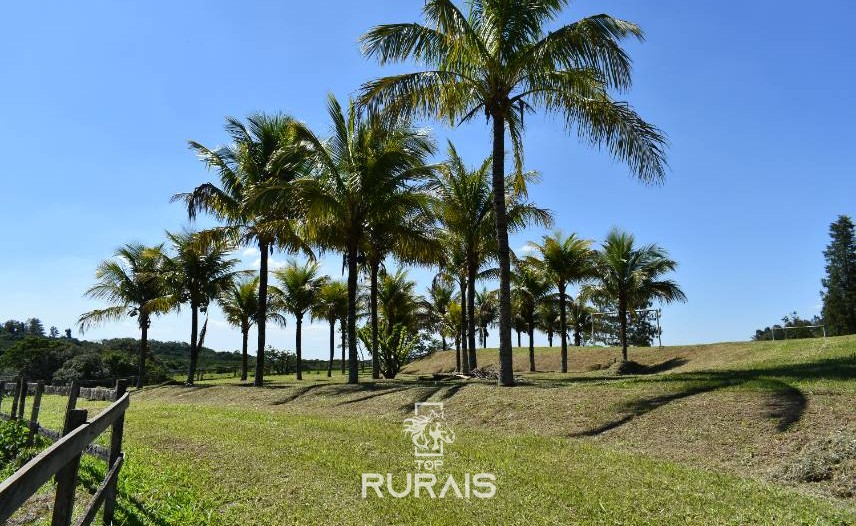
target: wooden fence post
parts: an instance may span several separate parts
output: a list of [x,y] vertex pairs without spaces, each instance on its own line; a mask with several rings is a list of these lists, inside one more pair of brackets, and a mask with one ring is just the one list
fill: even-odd
[[[72,458],[56,475],[57,486],[51,526],[70,526],[73,512],[75,491],[80,460],[83,451]],[[66,435],[78,427],[86,423],[87,413],[86,409],[73,409],[67,413],[65,427],[62,435]]]
[[29,428],[30,432],[27,441],[27,445],[32,445],[39,428],[38,420],[42,395],[44,391],[44,381],[40,381],[37,382],[30,419],[30,423]]
[[80,393],[80,387],[77,381],[72,381],[69,390],[67,405],[65,416],[65,420],[64,429],[68,426],[68,420],[70,412],[76,408],[76,403]]
[[16,378],[14,386],[13,393],[12,406],[10,416],[11,420],[16,419],[18,408],[19,400],[20,392],[19,394],[21,380],[20,378]]
[[[114,422],[112,426],[110,447],[107,468],[108,473],[116,462],[121,454],[124,420],[124,411]],[[105,494],[103,517],[103,525],[108,526],[112,524],[116,503],[118,474],[114,480],[108,483]],[[126,379],[119,379],[116,383],[116,400],[120,399],[126,392],[128,383]]]
[[18,419],[24,421],[24,416],[26,404],[26,400],[28,393],[29,388],[26,379],[22,378],[21,383],[20,396]]

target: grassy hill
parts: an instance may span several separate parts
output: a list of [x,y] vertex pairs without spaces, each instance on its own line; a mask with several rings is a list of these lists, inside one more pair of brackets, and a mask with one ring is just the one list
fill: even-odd
[[[349,386],[314,373],[298,384],[293,377],[274,377],[266,389],[254,389],[226,378],[190,388],[168,387],[147,388],[134,394],[126,426],[128,461],[123,472],[121,517],[128,524],[777,524],[855,524],[856,517],[856,337],[781,342],[737,343],[657,349],[631,349],[631,358],[650,367],[645,375],[615,376],[607,366],[617,354],[616,349],[571,349],[572,374],[549,372],[557,363],[557,349],[538,349],[538,374],[523,373],[528,364],[525,349],[516,354],[522,385],[504,390],[487,381],[419,381],[419,377],[448,369],[451,356],[437,353],[411,365],[400,379]],[[361,498],[360,477],[363,472],[391,473],[398,478],[414,470],[411,444],[402,432],[402,419],[412,416],[414,402],[442,402],[457,439],[446,452],[444,471],[462,479],[465,473],[496,473],[498,493],[495,499]],[[58,424],[63,399],[47,396],[41,411]],[[495,358],[495,349],[479,352],[483,364]]]

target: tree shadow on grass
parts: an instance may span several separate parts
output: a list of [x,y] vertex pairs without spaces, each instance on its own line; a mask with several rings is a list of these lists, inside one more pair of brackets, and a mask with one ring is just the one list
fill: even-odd
[[[172,524],[166,518],[147,508],[143,502],[133,496],[124,494],[120,489],[117,498],[115,511],[114,524],[121,524],[131,526],[143,526],[147,525],[168,526]],[[92,464],[86,463],[80,465],[79,476],[80,483],[92,496],[96,491],[104,476],[103,472],[99,472]],[[93,523],[101,523],[97,521]]]
[[656,378],[646,378],[636,377],[634,381],[643,383],[652,382],[675,382],[683,384],[677,391],[662,395],[640,398],[625,405],[622,409],[622,415],[611,421],[591,429],[571,434],[570,437],[593,437],[624,425],[636,418],[672,402],[705,393],[731,387],[744,386],[768,393],[767,410],[763,416],[777,421],[776,427],[779,432],[787,431],[802,418],[809,402],[801,390],[789,382],[812,380],[856,380],[856,355],[852,356],[818,360],[813,362],[779,365],[746,369],[718,371],[703,371],[662,375]]

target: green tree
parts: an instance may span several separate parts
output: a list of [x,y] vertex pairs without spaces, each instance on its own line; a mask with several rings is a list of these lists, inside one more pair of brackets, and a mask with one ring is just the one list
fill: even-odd
[[653,301],[668,303],[677,301],[686,302],[686,296],[675,282],[662,276],[674,271],[677,267],[677,263],[668,257],[668,253],[656,244],[636,246],[634,236],[616,229],[610,232],[597,255],[596,266],[597,271],[595,283],[587,286],[586,294],[590,297],[598,298],[616,304],[620,328],[620,337],[622,349],[622,360],[627,362],[628,332],[628,312],[646,305]]
[[240,273],[234,270],[237,259],[227,258],[232,248],[221,239],[213,239],[197,232],[167,233],[167,237],[171,243],[174,254],[167,256],[164,264],[167,293],[165,298],[173,308],[178,309],[184,304],[188,304],[191,311],[190,359],[186,384],[193,385],[196,373],[200,347],[199,340],[199,312],[206,313],[210,304],[215,301],[231,286]]
[[[264,359],[268,305],[269,255],[274,247],[284,250],[312,252],[299,233],[298,223],[302,218],[302,213],[294,196],[291,183],[306,172],[306,160],[301,149],[293,147],[292,118],[284,115],[255,114],[247,118],[246,124],[234,118],[227,118],[225,128],[231,144],[212,149],[191,140],[189,145],[206,165],[219,173],[220,186],[210,183],[201,184],[191,192],[175,195],[172,200],[186,203],[189,217],[193,220],[199,212],[208,212],[226,225],[209,231],[213,234],[226,237],[237,244],[255,244],[260,251],[257,324],[257,345],[255,386],[263,386]],[[278,200],[260,200],[262,188],[274,183],[279,187]]]
[[344,334],[346,330],[345,321],[347,317],[348,303],[347,284],[337,281],[326,281],[320,288],[317,299],[312,310],[313,318],[326,320],[329,324],[329,359],[327,371],[327,376],[331,378],[335,351],[335,323],[341,320],[340,329],[342,336],[342,347],[344,351]]
[[515,271],[512,275],[512,294],[518,307],[520,315],[524,321],[529,342],[529,372],[535,372],[534,332],[536,324],[536,313],[539,305],[549,296],[551,285],[544,273],[539,267],[523,259],[516,262]]
[[85,292],[85,296],[110,303],[109,307],[93,310],[83,314],[78,319],[78,324],[81,334],[90,328],[111,321],[115,321],[128,317],[136,317],[138,326],[141,332],[137,381],[137,387],[142,387],[146,376],[146,360],[148,352],[148,333],[152,316],[167,311],[167,306],[163,301],[166,291],[162,275],[165,259],[162,245],[150,247],[139,244],[127,244],[116,251],[113,259],[101,262],[96,269],[96,284]]
[[[423,11],[426,24],[410,23],[382,25],[372,29],[361,38],[365,55],[377,58],[381,64],[413,60],[425,67],[425,71],[384,77],[363,85],[361,101],[373,109],[381,108],[392,117],[439,117],[454,125],[485,115],[493,126],[492,178],[500,289],[500,385],[513,385],[511,342],[510,257],[506,203],[505,148],[506,130],[510,135],[517,175],[523,174],[523,113],[539,109],[557,116],[586,143],[608,149],[613,156],[627,163],[635,175],[645,181],[662,179],[665,171],[664,138],[659,130],[642,119],[627,103],[613,100],[609,91],[623,91],[631,86],[631,60],[619,42],[628,36],[642,40],[642,31],[637,25],[602,14],[587,18],[547,31],[569,0],[470,0],[468,16],[451,0],[426,0]],[[522,187],[524,182],[518,177],[515,186]]]
[[274,275],[279,280],[283,306],[289,313],[295,317],[296,369],[296,380],[302,380],[302,327],[304,315],[311,312],[315,306],[322,288],[328,278],[319,275],[320,265],[317,261],[308,261],[301,265],[292,259],[285,267],[274,271]]
[[536,249],[537,255],[527,258],[541,268],[547,277],[556,287],[560,313],[559,330],[561,341],[561,372],[566,373],[568,369],[568,299],[567,289],[569,285],[582,282],[593,277],[594,273],[594,253],[591,248],[591,241],[582,239],[573,234],[565,237],[559,231],[549,235],[545,235],[540,244],[534,243],[530,244]]
[[856,333],[856,237],[852,220],[847,216],[842,215],[830,225],[830,234],[831,240],[824,253],[826,261],[826,275],[822,282],[823,290],[821,294],[823,302],[822,312],[825,325],[830,335],[842,335]]
[[[308,208],[307,231],[312,240],[327,250],[336,250],[344,253],[348,276],[349,308],[347,330],[349,372],[348,383],[358,383],[359,370],[356,329],[357,315],[357,284],[359,264],[365,261],[364,251],[369,235],[368,225],[377,224],[377,219],[387,217],[388,210],[402,209],[402,203],[413,195],[412,184],[428,175],[430,170],[425,161],[434,151],[434,144],[426,133],[401,120],[379,119],[362,114],[352,102],[346,112],[332,94],[328,100],[328,113],[332,123],[333,135],[329,140],[322,140],[306,126],[297,126],[297,135],[302,142],[303,148],[315,161],[319,173],[301,180],[301,196]],[[268,191],[275,195],[281,190],[273,185]]]

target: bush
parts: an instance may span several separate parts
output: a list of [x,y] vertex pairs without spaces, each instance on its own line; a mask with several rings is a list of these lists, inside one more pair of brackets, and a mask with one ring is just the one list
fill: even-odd
[[28,429],[24,424],[14,421],[0,421],[0,479],[6,478],[37,454],[47,443],[43,437],[36,435],[33,446],[27,446]]

